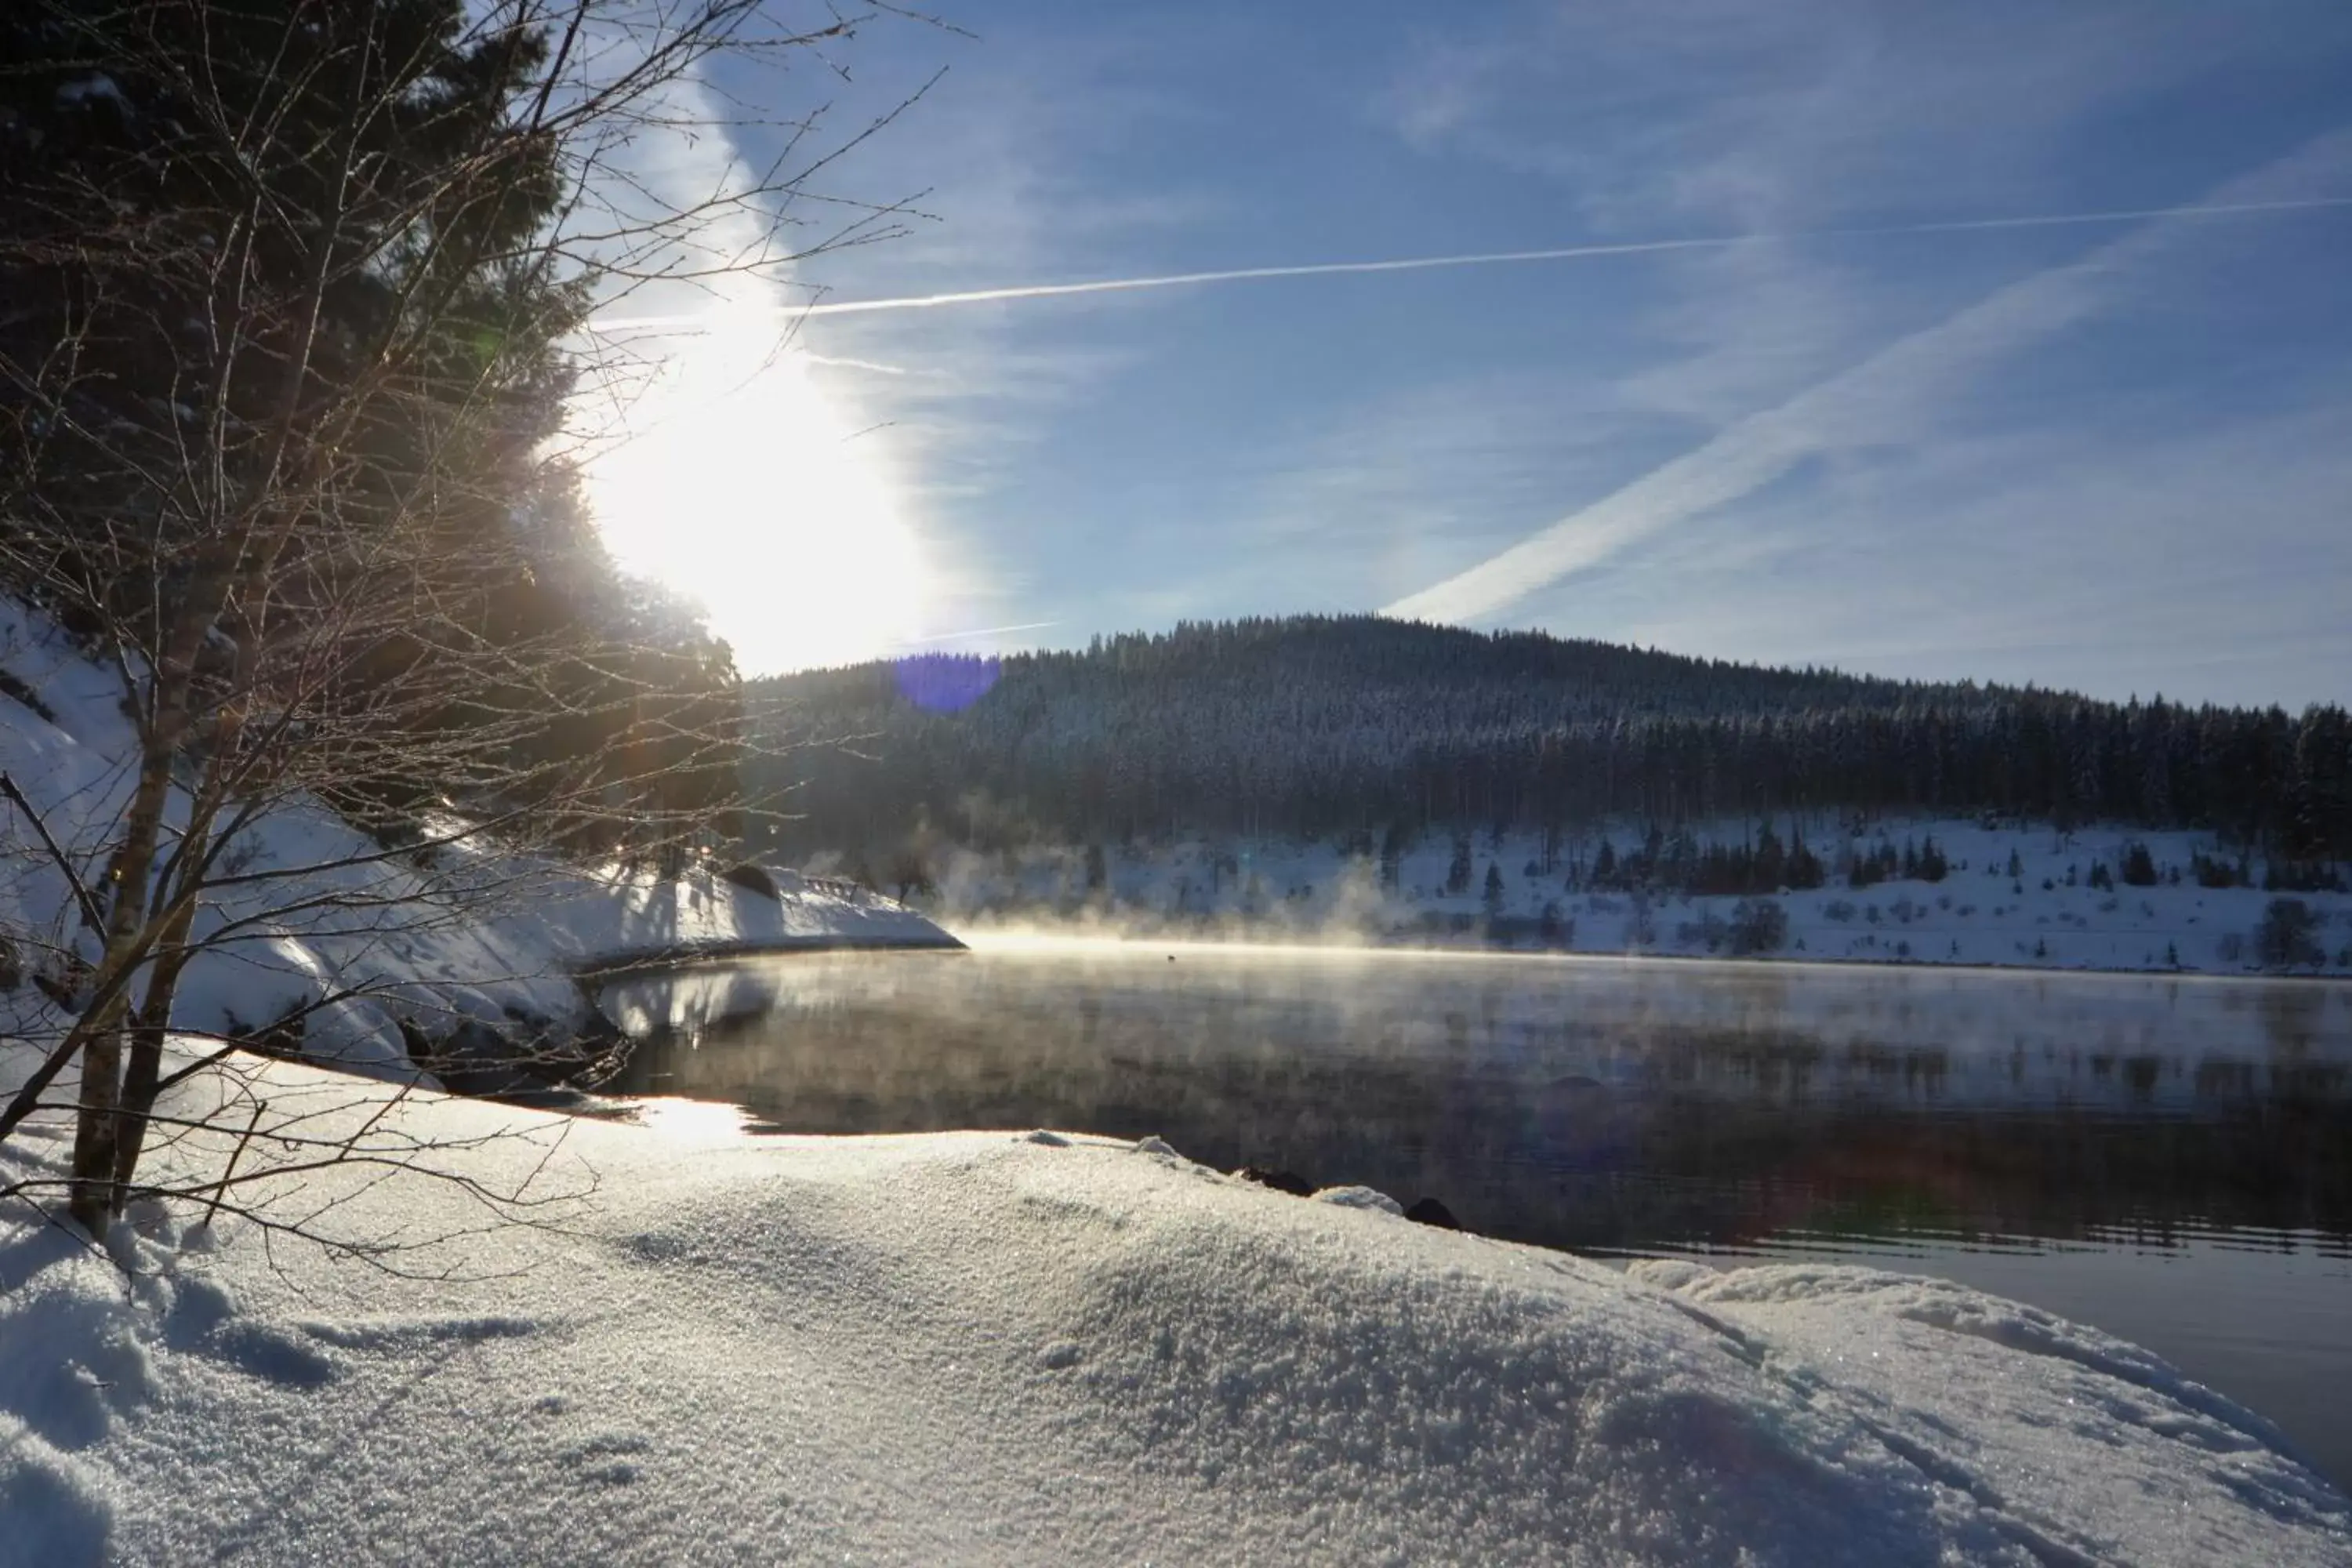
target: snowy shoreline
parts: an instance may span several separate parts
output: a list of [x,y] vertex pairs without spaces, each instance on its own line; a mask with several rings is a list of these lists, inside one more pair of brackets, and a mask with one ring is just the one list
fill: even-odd
[[[102,1254],[16,1214],[0,1215],[0,1344],[43,1347],[0,1360],[0,1563],[328,1561],[1372,1562],[2341,1562],[2352,1545],[2352,1506],[2263,1420],[2133,1346],[2050,1315],[1942,1282],[1847,1268],[1611,1265],[1412,1224],[1373,1206],[1297,1199],[1192,1163],[1161,1144],[1053,1133],[747,1139],[723,1119],[686,1115],[634,1126],[572,1121],[267,1062],[251,1087],[318,1128],[369,1125],[425,1149],[439,1174],[326,1173],[288,1185],[289,1203],[336,1196],[339,1232],[419,1237],[406,1279],[183,1213],[135,1212]],[[447,1173],[497,1184],[526,1173],[575,1197],[532,1222],[490,1227]],[[65,1128],[0,1148],[8,1174],[63,1158]]]
[[866,952],[958,951],[966,945],[960,938],[926,921],[929,929],[890,934],[847,932],[704,942],[677,946],[611,953],[576,963],[572,972],[584,980],[598,981],[630,978],[706,965],[720,965],[764,957],[821,952]]

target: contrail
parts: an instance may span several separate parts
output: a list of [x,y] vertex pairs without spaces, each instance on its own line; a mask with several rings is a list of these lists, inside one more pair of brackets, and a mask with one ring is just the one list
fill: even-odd
[[803,349],[799,351],[800,356],[810,363],[833,367],[853,369],[893,376],[905,376],[908,373],[905,367],[853,357],[823,354]]
[[[1944,320],[1908,334],[1785,402],[1739,419],[1696,448],[1465,571],[1384,606],[1383,616],[1459,624],[1488,616],[1542,586],[1593,566],[1644,537],[1755,492],[1814,454],[1842,446],[1905,437],[1946,394],[1998,356],[2083,319],[2100,308],[2114,275],[2158,254],[2178,232],[2168,219],[2352,205],[2352,197],[2220,202],[2125,216],[2156,220],[2100,246],[2075,262],[2051,268],[2002,288]],[[2337,132],[2223,187],[2220,194],[2273,188],[2317,164],[2330,169],[2352,148],[2352,135]]]
[[[767,312],[780,318],[823,317],[1181,288],[1240,281],[1444,269],[1732,248],[1770,243],[2125,224],[2155,220],[2223,217],[2352,206],[2352,195],[2067,214],[1997,216],[1873,227],[1854,227],[1696,237],[1385,259],[1242,268],[1062,283],[1028,285],[883,299],[770,306]],[[599,332],[707,328],[713,324],[711,312],[592,318],[589,326]]]
[[890,646],[897,647],[912,647],[954,640],[962,640],[990,636],[1056,626],[1062,623],[1056,621],[1045,621],[938,634],[920,637],[901,639]]

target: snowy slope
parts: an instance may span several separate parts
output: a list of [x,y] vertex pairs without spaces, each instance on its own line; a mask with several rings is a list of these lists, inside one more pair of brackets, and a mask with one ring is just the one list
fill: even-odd
[[[593,1168],[597,1192],[543,1227],[478,1231],[479,1208],[447,1185],[410,1175],[356,1191],[336,1221],[352,1232],[469,1233],[407,1261],[433,1279],[397,1279],[176,1215],[119,1228],[114,1259],[0,1216],[0,1566],[100,1562],[850,1563],[2340,1563],[2352,1559],[2352,1504],[2290,1458],[2264,1422],[2105,1335],[1952,1286],[1858,1270],[1641,1263],[1631,1271],[1415,1225],[1371,1206],[1290,1199],[1143,1147],[1047,1134],[751,1141],[684,1112],[649,1128],[574,1123],[546,1169],[559,1187]],[[446,1168],[496,1183],[548,1156],[549,1118],[422,1094],[393,1112],[387,1130],[447,1141],[508,1128],[515,1139],[445,1154]],[[376,1110],[389,1090],[274,1062],[261,1089],[271,1102],[350,1121]],[[0,1151],[0,1166],[61,1158],[62,1131]]]
[[[302,1041],[307,1053],[395,1078],[413,1073],[401,1020],[439,1038],[463,1021],[522,1034],[566,1033],[585,1022],[586,1005],[572,974],[583,965],[728,948],[950,944],[933,923],[887,900],[787,877],[773,900],[698,869],[673,882],[648,872],[574,868],[451,844],[425,860],[375,858],[381,847],[321,806],[299,801],[273,814],[232,847],[225,862],[244,872],[290,871],[285,879],[224,891],[202,911],[195,935],[215,936],[232,920],[254,922],[189,965],[178,995],[173,1022],[186,1030],[250,1032],[343,990],[362,993],[309,1015]],[[0,763],[68,853],[95,876],[130,793],[134,736],[121,709],[120,676],[88,658],[20,605],[0,596]],[[80,942],[66,882],[15,807],[0,803],[0,937],[12,938],[26,966]],[[36,989],[0,989],[0,1033],[39,1033],[57,1023]]]
[[[1102,847],[1104,886],[1089,889],[1084,851],[1053,847],[986,858],[958,850],[933,869],[940,891],[921,905],[958,927],[1046,925],[1118,932],[1217,931],[1237,937],[1345,941],[1443,936],[1450,923],[1475,927],[1497,913],[1514,927],[1513,941],[1570,952],[1687,956],[1710,952],[1706,926],[1729,920],[1738,899],[1576,890],[1562,872],[1541,873],[1541,845],[1534,835],[1475,836],[1470,891],[1446,894],[1450,839],[1443,832],[1424,837],[1402,857],[1394,889],[1381,886],[1376,864],[1329,843],[1262,838]],[[2207,835],[2104,826],[2062,831],[2036,824],[1987,826],[1971,820],[1884,820],[1851,840],[1829,819],[1797,824],[1822,859],[1833,863],[1839,847],[1934,837],[1953,868],[1941,882],[1893,879],[1859,890],[1839,884],[1776,895],[1788,915],[1788,942],[1769,958],[2244,973],[2257,968],[2252,934],[2274,894],[2248,887],[2201,889],[2189,871],[2199,852],[2235,862]],[[2320,917],[2321,973],[2352,975],[2352,893],[2294,893]],[[2126,845],[2147,844],[2162,879],[2156,887],[2092,887],[2094,866],[2118,870]],[[1574,846],[1588,863],[1605,836],[1621,854],[1640,842],[1639,825],[1617,824],[1585,833]],[[1738,846],[1753,824],[1700,825],[1697,841]],[[1499,871],[1503,896],[1491,912],[1483,895],[1489,867]],[[1549,942],[1537,934],[1549,905],[1556,923]],[[1647,903],[1648,941],[1636,915]]]

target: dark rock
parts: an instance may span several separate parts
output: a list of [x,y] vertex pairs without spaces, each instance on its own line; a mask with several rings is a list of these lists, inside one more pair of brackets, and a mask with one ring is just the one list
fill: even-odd
[[426,1067],[430,1058],[434,1055],[434,1048],[429,1038],[420,1027],[405,1016],[395,1016],[394,1021],[401,1036],[411,1060],[420,1067]]
[[307,1009],[298,1007],[269,1024],[258,1026],[249,1026],[232,1013],[224,1018],[223,1038],[226,1043],[250,1052],[289,1059],[302,1058]]
[[720,874],[723,880],[751,892],[780,901],[780,891],[768,871],[754,864],[744,862],[730,866]]
[[1255,1183],[1297,1196],[1310,1196],[1316,1189],[1312,1184],[1295,1173],[1285,1171],[1275,1171],[1251,1165],[1242,1168],[1234,1173],[1241,1179]]
[[462,1018],[437,1037],[406,1018],[397,1021],[411,1059],[455,1094],[494,1098],[534,1086],[541,1076],[528,1069],[542,1065],[527,1047],[479,1020]]
[[1435,1198],[1423,1196],[1404,1211],[1404,1217],[1409,1220],[1436,1227],[1455,1230],[1462,1228],[1459,1223],[1444,1204]]
[[47,722],[55,725],[58,721],[58,715],[29,686],[5,668],[0,668],[0,693],[5,693]]

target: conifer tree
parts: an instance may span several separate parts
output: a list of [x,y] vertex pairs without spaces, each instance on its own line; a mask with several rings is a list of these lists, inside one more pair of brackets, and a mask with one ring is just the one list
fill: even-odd
[[1789,883],[1789,866],[1787,854],[1768,819],[1759,828],[1755,844],[1752,875],[1743,880],[1748,883],[1742,890],[1770,892]]
[[1474,867],[1471,839],[1467,832],[1458,832],[1454,837],[1445,884],[1445,890],[1449,896],[1461,896],[1468,891]]

